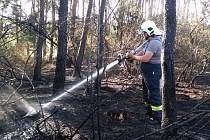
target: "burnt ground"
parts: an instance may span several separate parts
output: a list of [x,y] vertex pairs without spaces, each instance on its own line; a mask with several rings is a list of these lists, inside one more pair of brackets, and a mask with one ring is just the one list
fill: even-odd
[[[38,86],[32,91],[29,85],[23,86],[18,91],[18,97],[24,97],[24,101],[20,100],[5,105],[1,105],[0,116],[0,139],[8,140],[13,139],[21,140],[24,139],[38,140],[42,139],[61,140],[69,139],[80,140],[123,140],[152,139],[160,139],[164,129],[161,129],[158,123],[149,119],[145,114],[141,90],[141,83],[138,78],[131,77],[125,78],[124,74],[119,74],[117,75],[112,75],[102,81],[102,87],[99,94],[89,88],[82,87],[70,93],[66,96],[52,105],[50,109],[44,110],[44,114],[30,118],[23,118],[28,107],[22,107],[25,105],[27,106],[32,105],[36,107],[40,105],[37,103],[45,103],[54,97],[62,93],[62,91],[55,93],[54,94],[50,82],[44,85]],[[177,121],[171,126],[177,129],[177,133],[170,137],[169,139],[187,139],[205,140],[210,139],[210,112],[209,107],[210,103],[209,96],[209,90],[207,86],[201,86],[198,88],[191,88],[177,87]],[[74,79],[67,78],[66,88],[67,88],[76,83]],[[1,103],[8,99],[8,93],[4,94],[1,91]],[[14,90],[11,90],[10,93]]]

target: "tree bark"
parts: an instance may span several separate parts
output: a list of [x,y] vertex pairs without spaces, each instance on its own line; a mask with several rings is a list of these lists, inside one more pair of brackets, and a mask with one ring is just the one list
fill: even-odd
[[[36,9],[36,0],[32,0],[31,14],[32,15],[28,18],[30,19],[31,16],[31,24],[35,27],[36,25],[35,26],[36,22],[36,15],[35,17]],[[36,38],[34,34],[33,36],[33,45],[35,48],[36,44]]]
[[36,0],[32,0],[32,1],[31,14],[33,14],[34,16],[36,9],[35,11]]
[[4,19],[0,18],[0,39],[2,37],[3,31],[3,20]]
[[44,12],[45,2],[42,0],[40,0],[40,9],[39,24],[39,34],[40,32],[36,45],[36,54],[35,65],[34,72],[33,81],[37,81],[35,82],[41,81],[41,72],[42,56],[42,51],[44,39],[42,35],[44,34]]
[[51,0],[52,10],[52,24],[51,35],[52,41],[51,39],[50,53],[49,58],[49,62],[52,63],[53,59],[53,54],[54,50],[53,52],[54,48],[53,41],[54,41],[55,33],[56,24],[55,23],[55,9],[56,5],[55,0]]
[[99,69],[102,68],[103,60],[104,42],[105,44],[104,29],[104,21],[103,23],[104,18],[105,6],[106,0],[102,0],[101,3],[100,11],[99,16],[99,29],[98,40],[98,44],[97,59],[97,66]]
[[[72,0],[71,3],[71,8],[70,17],[71,15],[70,24],[69,39],[70,40],[69,43],[71,45],[68,45],[68,54],[69,58],[70,58],[70,57],[73,53],[74,60],[75,62],[76,58],[76,54],[77,48],[76,37],[75,33],[76,29],[76,11],[78,3],[78,0]],[[72,63],[72,61],[71,61],[72,59],[67,59],[67,67],[71,67]],[[72,51],[73,49],[73,52]]]
[[166,0],[161,0],[161,6],[162,4],[161,10],[162,8],[161,13],[162,14],[164,14],[164,5],[165,7],[164,2]]
[[[49,9],[49,5],[48,0],[45,0],[45,20],[44,24],[45,28],[44,26],[45,30],[47,27],[48,13]],[[47,53],[47,41],[45,37],[43,45],[43,57],[46,57]]]
[[[102,68],[103,64],[104,45],[105,45],[104,28],[104,17],[106,2],[106,0],[101,0],[101,3],[99,11],[99,15],[98,32],[98,40],[97,57],[97,61],[96,63],[98,64],[96,66],[98,73],[101,68]],[[99,96],[101,84],[101,76],[98,75],[98,76],[95,81],[95,85],[97,96],[98,103],[100,102],[99,100]],[[98,135],[98,139],[101,140],[100,123],[100,114],[99,110],[101,109],[98,109],[97,115],[97,119]]]
[[154,9],[153,4],[153,0],[149,0],[148,8],[149,7],[148,13],[148,17],[151,18],[153,14],[153,7]]
[[81,73],[80,75],[82,63],[83,61],[84,53],[86,45],[87,37],[90,25],[90,18],[92,10],[93,0],[89,0],[89,2],[86,16],[85,23],[84,27],[81,41],[79,49],[77,55],[75,67],[73,76],[77,77],[81,77]]
[[[163,67],[163,75],[164,83],[162,92],[163,100],[162,99],[163,107],[162,125],[162,129],[163,128],[171,124],[176,121],[176,92],[175,87],[174,68],[174,58],[173,54],[176,30],[176,0],[166,0],[165,7],[166,12],[165,13],[165,33],[166,31],[165,38],[164,58]],[[173,129],[167,129],[164,134],[163,137],[163,139],[167,139],[169,135],[170,135],[175,133]]]
[[[12,13],[13,17],[15,20],[15,28],[16,42],[16,46],[20,45],[19,44],[19,39],[20,41],[19,35],[18,31],[19,33],[19,22],[18,22],[21,18],[20,13],[21,15],[20,11],[21,7],[21,3],[19,3],[19,0],[13,0],[14,4],[11,8],[12,8]],[[2,3],[6,3],[8,2],[4,2]]]
[[58,48],[56,64],[55,76],[54,81],[53,88],[56,89],[62,89],[64,88],[65,78],[66,61],[67,51],[67,25],[68,7],[68,0],[60,0],[59,15],[59,19],[58,23],[59,28],[58,33]]
[[117,26],[117,37],[118,39],[121,43],[120,44],[121,47],[122,45],[123,32],[124,28],[123,27],[124,23],[125,7],[124,2],[125,4],[125,0],[121,0],[120,3],[118,11]]
[[[75,32],[76,26],[75,22],[76,18],[76,10],[78,2],[78,0],[73,0],[72,6],[71,9],[71,21],[70,34],[70,38],[72,43],[72,47],[74,50],[75,46]],[[70,50],[69,51],[70,53]]]

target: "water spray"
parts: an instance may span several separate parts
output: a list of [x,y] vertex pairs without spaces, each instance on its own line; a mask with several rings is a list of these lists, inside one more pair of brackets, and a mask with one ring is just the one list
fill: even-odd
[[1,87],[1,95],[0,100],[1,104],[0,108],[2,107],[8,111],[6,112],[12,112],[13,109],[19,116],[22,116],[26,114],[28,116],[29,116],[28,113],[33,114],[33,115],[37,114],[37,110],[25,100],[23,96],[19,94],[16,91],[11,85],[6,85],[3,87]]
[[102,74],[103,73],[107,71],[118,64],[119,64],[119,60],[117,60],[111,63],[105,67],[100,69],[98,73],[97,71],[92,74],[89,76],[88,77],[88,78],[81,81],[75,85],[73,86],[69,89],[64,92],[58,96],[54,98],[50,101],[49,102],[42,105],[43,108],[47,108],[49,106],[54,102],[58,100],[70,92],[71,92],[76,89],[80,87],[86,83],[87,83],[87,81],[95,80],[97,76]]
[[[62,93],[58,96],[54,98],[50,101],[46,103],[41,105],[41,109],[45,109],[50,107],[50,106],[53,102],[57,101],[69,93],[82,86],[89,81],[94,80],[99,76],[103,74],[105,72],[109,70],[115,66],[122,63],[126,58],[127,60],[126,56],[119,55],[117,59],[106,66],[102,68],[98,71],[95,72],[89,76],[85,79],[76,84],[64,92]],[[28,116],[32,116],[36,115],[41,111],[39,110],[35,110],[35,109],[30,111],[26,114],[26,118]],[[130,52],[133,54],[135,54],[141,50],[143,45],[148,42],[146,40],[144,43],[134,50]]]
[[[124,57],[119,56],[118,59],[109,64],[105,67],[101,68],[100,70],[95,72],[89,76],[85,79],[76,84],[64,92],[62,93],[58,96],[54,98],[48,102],[44,104],[41,105],[42,110],[43,109],[46,109],[50,107],[53,102],[57,101],[69,93],[82,86],[89,81],[94,80],[99,76],[103,74],[105,72],[109,70],[115,66],[123,62],[126,58]],[[41,111],[39,110],[35,110],[35,109],[30,111],[24,116],[26,117],[30,117],[36,115]]]

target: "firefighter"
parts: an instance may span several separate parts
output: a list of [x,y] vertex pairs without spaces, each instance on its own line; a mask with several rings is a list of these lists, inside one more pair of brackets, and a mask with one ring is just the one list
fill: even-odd
[[145,41],[143,45],[139,45],[142,47],[135,49],[139,51],[134,53],[129,52],[125,54],[128,60],[136,60],[141,62],[140,64],[140,68],[142,73],[143,79],[142,81],[143,87],[144,102],[147,113],[151,119],[155,120],[161,123],[162,115],[162,107],[160,89],[160,82],[162,73],[161,70],[161,60],[162,40],[162,34],[161,30],[159,30],[153,21],[145,21],[141,26],[140,30],[141,32],[144,36],[145,37]]

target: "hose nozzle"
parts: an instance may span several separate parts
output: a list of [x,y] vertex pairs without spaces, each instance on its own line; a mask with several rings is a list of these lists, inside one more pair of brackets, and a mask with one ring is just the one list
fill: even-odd
[[126,58],[127,57],[123,56],[123,54],[118,54],[117,61],[118,59],[119,63],[120,65]]

